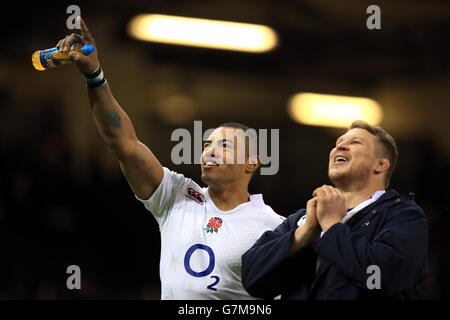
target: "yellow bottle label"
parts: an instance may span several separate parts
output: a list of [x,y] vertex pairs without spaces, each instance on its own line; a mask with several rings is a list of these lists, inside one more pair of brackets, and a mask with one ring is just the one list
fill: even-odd
[[70,51],[62,53],[56,48],[49,49],[37,51],[32,55],[32,62],[35,69],[42,71],[50,68],[54,68],[61,65],[68,64],[74,62],[70,59],[69,54],[70,52],[75,50],[81,52],[85,55],[88,55],[95,51],[94,46],[92,45],[85,45],[83,46],[77,43],[73,43],[71,47]]
[[71,62],[68,56],[68,53],[60,53],[57,48],[51,48],[53,49],[42,50],[40,53],[40,61],[42,65],[45,69],[49,68],[53,68],[63,64],[71,63]]

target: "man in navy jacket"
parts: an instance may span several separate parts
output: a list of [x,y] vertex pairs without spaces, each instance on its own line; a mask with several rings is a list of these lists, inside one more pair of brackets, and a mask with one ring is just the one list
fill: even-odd
[[278,295],[283,299],[415,299],[417,286],[428,272],[427,258],[428,236],[426,217],[420,207],[409,197],[401,196],[393,189],[388,190],[389,182],[395,167],[398,155],[395,140],[380,127],[372,126],[362,121],[355,121],[347,132],[339,138],[330,153],[328,176],[335,187],[326,185],[314,190],[312,199],[307,202],[306,209],[301,209],[287,219],[273,231],[266,232],[242,257],[242,279],[245,289],[252,295],[264,298],[272,298]]

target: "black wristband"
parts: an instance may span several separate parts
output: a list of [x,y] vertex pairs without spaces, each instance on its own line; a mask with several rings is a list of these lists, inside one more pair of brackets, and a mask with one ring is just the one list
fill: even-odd
[[102,86],[106,83],[106,79],[104,75],[103,71],[99,65],[99,68],[94,72],[90,74],[84,74],[86,79],[86,83],[89,88],[96,88]]
[[102,70],[99,65],[97,70],[92,73],[88,74],[83,73],[84,75],[87,79],[91,79],[95,78],[99,76]]
[[107,79],[103,77],[100,81],[92,83],[86,82],[87,86],[92,89],[95,88],[102,86],[108,81],[105,80]]

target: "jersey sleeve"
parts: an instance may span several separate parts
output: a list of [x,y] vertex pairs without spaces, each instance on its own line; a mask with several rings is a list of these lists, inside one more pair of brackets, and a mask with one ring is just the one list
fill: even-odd
[[163,179],[153,194],[147,200],[141,199],[136,195],[134,196],[145,205],[146,209],[150,211],[156,219],[160,228],[161,228],[174,205],[179,197],[178,196],[185,190],[191,179],[184,177],[184,175],[172,171],[165,167],[163,167],[164,171]]

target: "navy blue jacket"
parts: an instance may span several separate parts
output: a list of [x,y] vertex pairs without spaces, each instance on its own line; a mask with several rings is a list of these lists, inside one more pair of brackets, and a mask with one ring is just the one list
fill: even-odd
[[[261,237],[242,257],[242,281],[245,288],[251,295],[264,298],[272,298],[281,294],[282,299],[344,300],[351,299],[417,299],[416,287],[428,272],[428,234],[426,217],[420,207],[408,197],[399,195],[395,190],[389,190],[376,201],[357,213],[346,222],[333,225],[322,237],[318,237],[309,245],[294,254],[289,254],[289,245],[298,221],[307,211],[302,209],[291,215],[273,231],[265,232]],[[367,268],[372,265],[380,267],[381,289],[369,289],[367,285],[368,280],[372,283],[374,272]],[[317,256],[321,257],[320,266],[316,274],[316,264]]]

